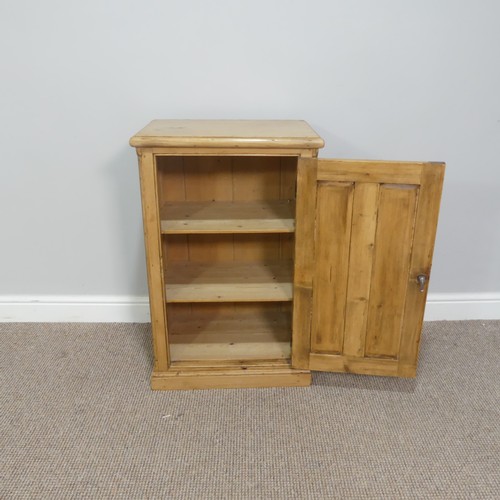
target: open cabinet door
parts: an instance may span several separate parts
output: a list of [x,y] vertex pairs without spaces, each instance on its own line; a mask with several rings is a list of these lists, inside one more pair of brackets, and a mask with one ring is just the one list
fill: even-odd
[[294,367],[314,370],[411,377],[415,376],[419,344],[431,265],[444,172],[444,163],[417,163],[300,159],[298,176],[294,324],[292,363]]

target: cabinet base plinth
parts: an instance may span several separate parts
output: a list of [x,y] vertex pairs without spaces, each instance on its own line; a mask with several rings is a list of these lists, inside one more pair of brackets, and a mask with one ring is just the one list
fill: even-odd
[[182,390],[228,388],[255,388],[278,387],[303,387],[311,385],[311,373],[307,370],[297,370],[289,368],[271,369],[258,369],[254,368],[244,369],[221,369],[206,371],[184,369],[180,370],[175,368],[164,372],[153,371],[151,378],[151,389],[156,390]]

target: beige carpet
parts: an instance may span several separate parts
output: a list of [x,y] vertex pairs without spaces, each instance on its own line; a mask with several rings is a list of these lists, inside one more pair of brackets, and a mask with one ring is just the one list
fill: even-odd
[[151,357],[149,325],[111,324],[0,324],[1,411],[0,422],[0,499],[104,498],[233,499],[424,498],[457,499],[500,499],[500,321],[426,323],[418,379],[410,380],[315,373],[313,387],[179,392],[150,392],[149,384]]

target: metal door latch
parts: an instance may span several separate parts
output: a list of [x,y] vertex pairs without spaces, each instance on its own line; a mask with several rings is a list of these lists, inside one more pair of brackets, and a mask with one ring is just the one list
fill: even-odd
[[417,281],[419,285],[420,289],[420,292],[424,292],[426,283],[428,279],[428,277],[427,276],[423,274],[419,274],[417,277]]

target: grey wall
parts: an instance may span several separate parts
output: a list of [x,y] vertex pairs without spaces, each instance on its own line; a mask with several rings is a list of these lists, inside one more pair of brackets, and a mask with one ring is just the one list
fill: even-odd
[[0,295],[81,294],[146,295],[146,284],[136,156],[127,139],[152,118],[304,118],[327,140],[322,157],[423,160],[442,160],[448,163],[431,292],[500,292],[500,28],[500,3],[496,0],[467,1],[435,0],[235,1],[88,0],[84,2],[19,0],[0,4],[0,50],[2,73],[0,84],[0,134],[2,161],[0,172],[0,220],[1,234]]

